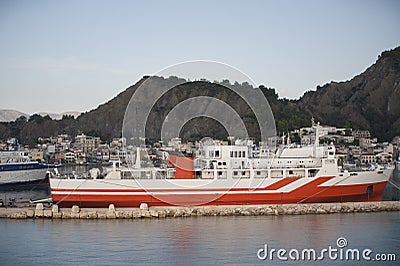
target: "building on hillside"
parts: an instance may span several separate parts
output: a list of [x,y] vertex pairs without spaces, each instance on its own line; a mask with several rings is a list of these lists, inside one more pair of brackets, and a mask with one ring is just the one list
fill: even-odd
[[100,146],[100,137],[98,137],[86,136],[86,135],[82,133],[82,134],[76,136],[74,145],[76,149],[82,150],[83,153],[87,154],[91,153]]
[[385,164],[393,162],[393,159],[392,154],[387,153],[385,152],[381,152],[383,153],[379,153],[375,155],[375,161],[378,163]]
[[367,130],[355,130],[354,132],[353,130],[353,135],[356,139],[365,138],[370,138],[371,136],[370,132]]
[[30,160],[33,161],[42,161],[43,159],[43,151],[41,151],[37,149],[33,150],[30,150],[29,155]]
[[75,162],[78,164],[86,164],[87,162],[86,153],[84,153],[84,152],[80,150],[76,150],[74,153],[75,157]]
[[368,153],[362,153],[360,156],[360,160],[362,164],[371,164],[376,162],[376,158],[374,153],[370,152],[366,152]]
[[65,153],[65,161],[68,163],[75,163],[75,156],[74,152],[69,151]]
[[100,144],[98,148],[97,148],[95,152],[96,154],[96,161],[99,162],[108,162],[110,159],[110,148],[108,144]]
[[113,138],[113,139],[110,144],[110,148],[121,148],[125,146],[126,144],[126,138]]

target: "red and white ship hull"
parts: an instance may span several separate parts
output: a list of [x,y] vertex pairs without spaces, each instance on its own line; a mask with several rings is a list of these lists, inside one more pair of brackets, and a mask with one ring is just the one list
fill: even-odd
[[147,180],[121,179],[66,179],[50,178],[50,184],[53,203],[63,207],[69,207],[76,205],[83,207],[108,207],[110,203],[118,207],[139,207],[141,203],[146,203],[150,206],[157,206],[180,205],[184,206],[203,205],[232,205],[265,204],[304,203],[329,202],[368,201],[380,201],[386,185],[393,170],[391,167],[381,170],[360,172],[356,173],[347,173],[339,175],[320,175],[312,178],[298,177],[270,178],[260,178],[229,180],[179,179]]

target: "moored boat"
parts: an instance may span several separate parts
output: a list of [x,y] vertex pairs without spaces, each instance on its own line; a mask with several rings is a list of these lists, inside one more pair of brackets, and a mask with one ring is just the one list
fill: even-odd
[[78,205],[82,207],[108,207],[110,203],[118,207],[139,207],[141,203],[146,203],[150,206],[182,205],[186,206],[201,205],[234,205],[257,204],[309,203],[322,202],[375,201],[380,201],[387,183],[394,169],[391,165],[382,166],[376,165],[368,169],[348,171],[338,167],[335,155],[335,145],[320,146],[318,138],[318,126],[316,126],[315,143],[309,146],[301,147],[283,146],[274,152],[263,146],[257,146],[251,141],[236,141],[235,145],[224,145],[210,141],[199,145],[194,159],[174,154],[169,155],[168,164],[155,167],[141,163],[140,154],[144,151],[137,147],[135,162],[124,166],[116,163],[104,173],[104,178],[77,179],[49,178],[53,203],[63,207]]
[[41,184],[47,179],[46,173],[49,169],[48,165],[43,164],[36,161],[31,161],[28,155],[28,151],[0,151],[0,190],[15,189],[23,188],[23,187]]

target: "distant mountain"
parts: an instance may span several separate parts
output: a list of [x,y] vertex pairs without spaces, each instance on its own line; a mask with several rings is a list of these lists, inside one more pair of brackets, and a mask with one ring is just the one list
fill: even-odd
[[19,111],[15,110],[2,109],[1,111],[0,109],[0,122],[8,122],[15,121],[18,117],[22,116],[29,117],[29,115]]
[[71,111],[71,112],[56,113],[52,113],[42,112],[36,113],[38,114],[44,117],[44,116],[49,115],[50,117],[51,118],[55,120],[61,120],[64,115],[73,116],[75,118],[76,118],[82,113],[78,112]]
[[[22,116],[23,116],[29,119],[30,115],[16,110],[2,109],[4,110],[0,110],[0,122],[11,122]],[[49,115],[51,119],[58,120],[62,119],[63,115],[72,116],[76,118],[82,113],[78,112],[70,111],[72,112],[54,113],[43,112],[35,113],[43,117],[47,115]]]
[[[342,82],[331,82],[323,86],[318,86],[316,91],[308,91],[298,100],[279,99],[277,93],[273,88],[259,87],[268,100],[274,115],[278,133],[309,125],[312,117],[324,124],[342,127],[349,127],[368,130],[381,141],[387,141],[400,134],[400,47],[389,51],[383,52],[375,63],[364,72],[348,81]],[[89,112],[84,113],[75,119],[67,115],[62,120],[53,120],[49,117],[43,117],[39,115],[32,115],[29,120],[19,119],[14,122],[0,123],[0,140],[14,135],[23,143],[34,143],[39,136],[49,136],[65,133],[73,136],[81,132],[91,135],[99,136],[104,140],[109,140],[115,137],[120,137],[126,107],[132,95],[147,77],[146,76],[108,102]],[[220,85],[213,83],[201,81],[181,85],[169,92],[160,99],[154,107],[148,121],[146,128],[149,137],[158,139],[162,120],[169,111],[178,103],[186,99],[202,95],[217,98],[233,106],[240,114],[251,136],[257,136],[257,121],[246,104]],[[206,118],[197,118],[185,124],[180,135],[185,139],[198,139],[204,136],[210,136],[223,138],[227,136],[225,129],[216,121]],[[152,80],[154,86],[167,86],[175,77],[167,79],[159,77]],[[237,88],[242,90],[253,89],[247,84],[233,83]]]

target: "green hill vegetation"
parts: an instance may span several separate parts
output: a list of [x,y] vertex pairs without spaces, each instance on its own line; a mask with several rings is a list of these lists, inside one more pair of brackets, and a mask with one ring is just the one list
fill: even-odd
[[[262,85],[258,86],[267,99],[275,117],[277,132],[286,132],[301,127],[310,126],[312,116],[323,124],[341,127],[351,127],[357,129],[368,130],[381,141],[389,141],[395,136],[400,134],[400,47],[389,51],[383,52],[375,63],[364,72],[348,81],[342,82],[331,82],[322,86],[318,86],[316,91],[308,91],[301,98],[296,100],[280,99],[274,88],[268,88]],[[96,136],[100,136],[102,140],[108,141],[115,137],[120,137],[126,107],[135,90],[149,77],[143,77],[142,79],[106,103],[89,112],[83,113],[75,119],[71,116],[66,115],[60,120],[53,120],[48,116],[33,115],[28,119],[22,116],[12,122],[0,122],[0,139],[5,139],[9,137],[17,137],[22,144],[36,143],[38,137],[47,137],[65,133],[74,136],[79,133]],[[146,130],[150,139],[155,139],[159,138],[160,127],[164,118],[175,105],[183,100],[201,95],[217,98],[229,104],[241,115],[250,135],[256,137],[259,133],[255,117],[246,103],[222,86],[225,80],[219,84],[206,81],[197,81],[182,84],[170,91],[160,99],[154,107],[147,123]],[[227,131],[217,122],[208,118],[197,118],[188,122],[181,131],[181,137],[187,140],[195,140],[205,136],[210,136],[218,138],[227,138]],[[164,78],[155,76],[155,83],[166,85],[177,77]],[[236,82],[232,84],[240,90],[253,89],[248,83],[240,84]]]

